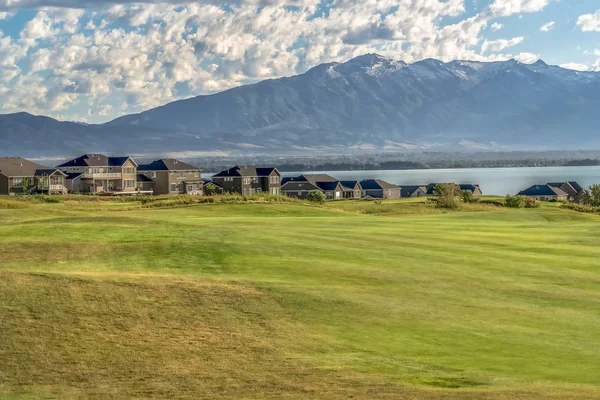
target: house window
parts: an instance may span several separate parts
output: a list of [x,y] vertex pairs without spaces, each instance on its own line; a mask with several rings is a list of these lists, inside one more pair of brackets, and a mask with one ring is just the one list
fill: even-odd
[[227,182],[232,182],[233,180],[233,178],[229,177],[224,178],[224,181]]
[[23,178],[13,178],[13,187],[17,188],[21,188],[23,185]]
[[156,173],[157,172],[153,171],[151,172],[150,173],[150,177],[152,178],[156,178]]
[[126,174],[131,174],[135,173],[135,172],[133,167],[127,167],[123,168],[123,173]]
[[[125,180],[124,183],[124,187],[127,188],[134,188],[135,186],[136,181],[134,180]],[[110,183],[112,183],[111,181]]]
[[90,173],[96,174],[100,173],[100,168],[99,168],[95,167],[97,168],[92,168],[92,172]]
[[171,184],[170,186],[170,190],[171,192],[175,192],[179,191],[177,189],[177,184]]
[[247,185],[251,183],[252,179],[251,177],[244,177],[243,180],[243,184]]
[[271,184],[275,184],[279,183],[279,177],[277,176],[270,176],[270,182]]
[[182,179],[180,178],[185,178],[186,176],[186,172],[184,171],[182,172],[177,172],[176,174],[177,178]]

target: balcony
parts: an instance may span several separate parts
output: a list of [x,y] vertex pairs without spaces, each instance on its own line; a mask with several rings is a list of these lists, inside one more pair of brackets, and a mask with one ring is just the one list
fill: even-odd
[[82,180],[83,179],[122,179],[122,174],[120,173],[85,173],[81,175]]

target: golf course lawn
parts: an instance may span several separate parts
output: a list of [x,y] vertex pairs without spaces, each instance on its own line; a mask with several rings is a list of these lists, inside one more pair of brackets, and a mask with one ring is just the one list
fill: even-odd
[[165,208],[141,208],[140,203],[62,201],[58,204],[4,198],[0,200],[0,398],[325,398],[456,399],[600,399],[600,216],[575,212],[551,204],[535,209],[512,210],[486,205],[465,206],[462,211],[442,211],[416,201],[343,201],[314,206],[297,202],[204,204]]

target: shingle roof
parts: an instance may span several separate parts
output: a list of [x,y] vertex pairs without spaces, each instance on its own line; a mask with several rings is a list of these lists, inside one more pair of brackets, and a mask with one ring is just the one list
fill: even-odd
[[271,175],[273,171],[276,171],[276,168],[264,167],[266,168],[256,168],[252,166],[237,166],[220,172],[212,177],[230,177],[234,176],[251,177],[259,176],[264,177]]
[[31,161],[24,159],[20,157],[0,157],[0,173],[10,177],[19,177],[34,176],[36,171],[36,170],[47,169],[47,167],[41,165]]
[[313,183],[318,182],[336,182],[339,180],[338,179],[326,174],[304,174],[297,177],[299,178]]
[[335,181],[333,182],[316,182],[316,186],[321,189],[325,191],[333,191],[337,189],[340,183],[339,181]]
[[353,180],[351,181],[340,181],[340,182],[344,188],[345,189],[349,190],[353,190],[356,188],[357,184],[361,190],[362,188],[362,186],[361,186],[359,181]]
[[577,182],[573,181],[569,181],[568,183],[579,193],[583,191],[584,191],[583,187],[578,184]]
[[50,176],[56,173],[58,173],[62,175],[67,176],[68,175],[56,168],[45,168],[43,169],[39,169],[35,171],[35,176]]
[[520,192],[519,195],[524,196],[533,196],[531,197],[540,196],[565,196],[568,194],[561,189],[547,185],[533,185],[527,189]]
[[370,190],[396,189],[400,189],[400,187],[396,185],[391,184],[385,181],[378,179],[367,179],[360,182],[360,183],[363,189]]
[[71,180],[76,178],[82,175],[84,173],[78,172],[80,173],[67,173],[67,180]]
[[548,183],[549,186],[561,189],[571,196],[575,197],[576,196],[583,191],[583,188],[576,182],[572,181],[570,182],[552,182]]
[[144,174],[137,174],[137,182],[153,182],[153,180]]
[[[59,167],[92,167],[115,166],[122,166],[131,157],[108,157],[104,155],[100,154],[86,154],[76,158],[68,161],[58,166]],[[136,162],[132,160],[134,163]]]
[[140,165],[138,168],[139,171],[181,171],[198,170],[200,169],[184,162],[174,159],[160,159],[152,162],[148,164]]
[[305,180],[300,180],[302,181],[289,181],[283,184],[281,188],[282,191],[289,191],[310,190],[317,190],[320,188],[315,185]]
[[461,191],[466,190],[474,192],[475,191],[480,188],[480,186],[476,184],[460,184],[458,185]]

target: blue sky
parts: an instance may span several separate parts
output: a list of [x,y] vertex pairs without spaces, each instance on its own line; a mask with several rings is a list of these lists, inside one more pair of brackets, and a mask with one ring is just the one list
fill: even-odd
[[300,73],[323,62],[344,61],[370,51],[409,62],[431,57],[447,61],[458,59],[489,61],[515,59],[529,64],[541,58],[548,63],[580,70],[600,71],[600,0],[582,0],[239,0],[228,2],[213,0],[188,1],[120,0],[0,0],[0,112],[7,113],[23,111],[47,115],[64,120],[78,120],[97,123],[164,104],[178,99],[213,93],[244,84]]

